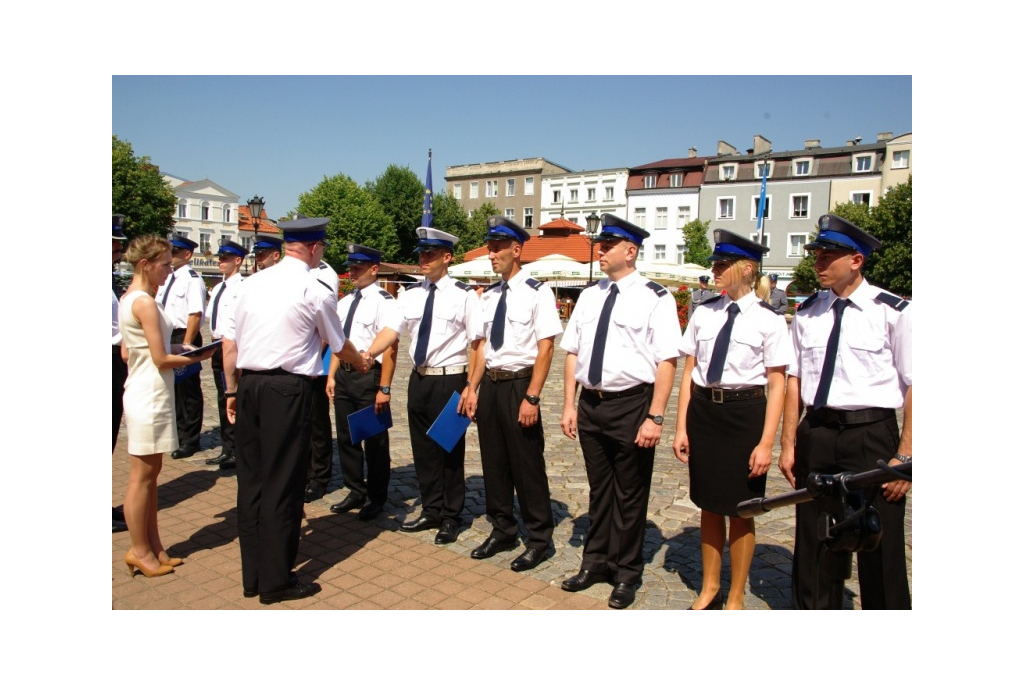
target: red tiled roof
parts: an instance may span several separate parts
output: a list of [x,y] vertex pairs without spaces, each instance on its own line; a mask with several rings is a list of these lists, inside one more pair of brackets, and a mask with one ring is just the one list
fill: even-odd
[[[254,228],[251,214],[247,205],[239,205],[238,211],[239,231],[254,231]],[[278,234],[280,231],[275,224],[269,221],[265,210],[261,210],[259,229],[259,233],[272,234]]]
[[[673,172],[665,171],[659,172],[655,188],[660,189],[670,189],[671,173],[683,173],[682,188],[689,188],[698,187],[702,184],[704,173],[702,168],[691,169],[683,171]],[[627,184],[627,191],[636,190],[643,190],[645,187],[644,180],[644,174],[631,174],[628,179]]]
[[702,167],[706,161],[713,158],[705,156],[702,157],[671,158],[633,167],[632,170],[660,169],[694,167]]
[[584,232],[585,229],[581,226],[561,217],[538,227],[539,231],[543,232],[549,229],[566,229],[571,232]]

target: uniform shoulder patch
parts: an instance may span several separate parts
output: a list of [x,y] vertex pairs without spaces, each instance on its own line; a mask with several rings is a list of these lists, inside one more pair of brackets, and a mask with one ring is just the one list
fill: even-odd
[[527,278],[525,282],[531,289],[537,290],[541,286],[541,282],[535,279],[531,278]]
[[821,295],[822,291],[817,291],[801,303],[797,305],[796,309],[799,311],[811,306],[817,299]]
[[649,288],[660,298],[668,293],[667,289],[663,286],[653,281],[648,281],[645,285]]
[[698,306],[704,306],[708,304],[713,303],[721,299],[722,295],[717,295],[700,303],[699,304]]
[[326,283],[323,282],[318,279],[313,279],[318,283],[327,289],[329,292],[332,291],[332,287]]
[[880,291],[874,299],[889,306],[898,311],[901,311],[909,305],[909,302],[893,294],[886,291]]
[[381,289],[380,288],[379,293],[382,298],[387,300],[391,300],[395,299],[387,290]]
[[758,300],[758,304],[763,308],[766,309],[774,314],[779,315],[784,315],[780,312],[779,312],[773,307],[767,303],[761,300]]
[[474,288],[468,284],[461,281],[456,280],[455,282],[457,287],[464,291],[470,291]]
[[190,268],[189,271],[191,277],[196,278],[201,278],[197,272]]
[[501,281],[499,281],[492,284],[486,288],[485,292],[488,292],[500,289],[501,285]]

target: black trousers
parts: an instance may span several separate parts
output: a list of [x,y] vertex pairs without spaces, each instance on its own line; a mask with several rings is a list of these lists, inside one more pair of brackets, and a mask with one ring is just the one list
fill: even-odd
[[[816,420],[813,414],[805,415],[797,429],[794,471],[798,487],[803,487],[810,472],[830,474],[846,471],[857,473],[875,469],[880,458],[887,463],[896,452],[899,439],[898,424],[893,411],[893,417],[871,423],[848,426],[828,425]],[[796,533],[793,564],[793,604],[797,609],[842,609],[844,578],[849,577],[851,552],[829,552],[818,540],[817,528],[820,515],[829,510],[826,501],[816,500],[796,506]],[[872,503],[880,515],[883,531],[879,546],[875,550],[858,552],[858,571],[862,608],[867,609],[911,609],[911,603],[907,575],[904,524],[906,497],[895,503],[885,501],[877,486],[864,491],[867,497],[877,494]]]
[[112,345],[112,451],[116,446],[123,414],[123,401],[124,385],[126,381],[128,372],[126,363],[122,360],[120,345]]
[[[203,416],[203,399],[200,374],[197,373],[190,377],[175,383],[175,405],[178,439],[180,447],[193,446],[199,447]],[[186,329],[174,329],[171,338],[171,344],[187,343],[198,347],[202,345],[202,336],[198,330],[192,341],[184,341]]]
[[234,455],[234,425],[228,420],[226,411],[225,382],[223,370],[223,356],[222,351],[219,347],[214,353],[211,359],[211,364],[217,395],[222,447],[222,453],[230,455]]
[[306,477],[307,483],[318,483],[326,488],[331,479],[333,455],[332,430],[330,415],[330,401],[326,394],[327,375],[313,377],[312,420],[312,426],[310,458]]
[[528,428],[523,428],[518,421],[519,409],[530,382],[530,378],[495,381],[484,375],[480,388],[477,417],[486,500],[486,513],[493,526],[492,535],[500,541],[518,537],[519,528],[513,510],[513,494],[517,495],[521,514],[529,536],[527,547],[543,550],[550,546],[554,525],[544,458],[544,434],[541,420]]
[[[390,477],[389,432],[385,431],[358,444],[352,444],[347,417],[352,413],[375,404],[377,391],[381,377],[381,367],[377,364],[366,374],[339,368],[335,376],[335,395],[334,400],[339,458],[344,483],[352,495],[381,505],[386,504]],[[366,467],[366,474],[364,479],[364,460]]]
[[422,376],[413,370],[410,377],[407,407],[414,464],[422,502],[422,515],[429,518],[460,522],[465,500],[465,478],[464,474],[465,438],[461,438],[450,453],[446,451],[427,435],[427,431],[454,393],[460,393],[466,387],[467,373],[442,376]]
[[304,478],[309,456],[312,386],[310,378],[281,372],[273,373],[243,371],[239,383],[237,399],[236,448],[238,494],[237,505],[243,587],[265,593],[285,589],[297,556],[303,504]]
[[643,569],[643,547],[655,449],[638,447],[635,442],[638,430],[646,418],[653,394],[653,385],[643,392],[633,396],[602,400],[583,390],[578,407],[578,435],[584,458],[590,491],[589,500],[590,525],[585,544],[581,569],[605,573],[616,583],[640,583]]

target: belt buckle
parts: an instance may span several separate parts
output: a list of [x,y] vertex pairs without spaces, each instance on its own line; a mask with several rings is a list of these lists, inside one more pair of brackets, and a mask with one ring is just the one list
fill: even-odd
[[492,381],[492,382],[496,382],[497,380],[496,375],[496,371],[492,369],[488,369],[484,371],[487,375]]
[[724,403],[724,390],[719,387],[711,387],[711,396],[712,402],[720,404]]

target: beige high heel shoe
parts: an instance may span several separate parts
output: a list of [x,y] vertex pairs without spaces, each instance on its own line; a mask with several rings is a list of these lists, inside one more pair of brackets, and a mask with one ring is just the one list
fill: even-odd
[[134,577],[136,570],[141,571],[145,577],[155,577],[164,575],[173,572],[173,567],[168,565],[161,564],[157,570],[151,571],[141,564],[135,555],[129,550],[126,554],[124,560],[127,566],[130,576]]

